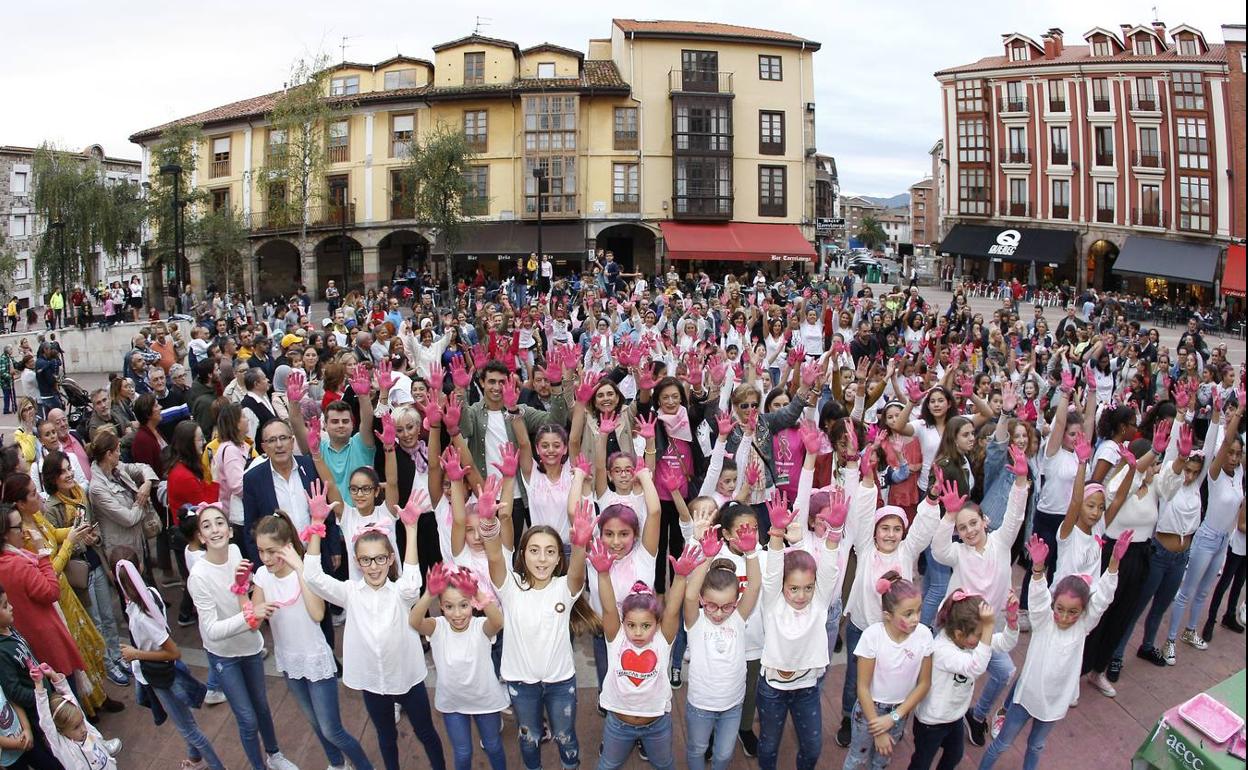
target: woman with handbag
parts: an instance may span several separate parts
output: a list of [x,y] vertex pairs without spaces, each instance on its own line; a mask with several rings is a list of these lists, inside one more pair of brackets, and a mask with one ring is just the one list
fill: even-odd
[[150,502],[157,476],[153,469],[143,464],[121,462],[120,442],[114,433],[104,430],[98,432],[88,448],[88,454],[92,464],[91,483],[88,495],[92,512],[99,525],[104,553],[109,554],[113,548],[124,545],[141,554],[150,553],[146,547],[147,540],[159,534],[162,525]]
[[32,554],[46,548],[52,550],[49,559],[61,593],[57,601],[62,616],[83,663],[83,670],[90,685],[90,692],[80,692],[82,706],[90,718],[99,709],[112,713],[123,711],[124,705],[110,698],[104,688],[105,675],[104,641],[65,576],[65,566],[78,542],[83,538],[89,526],[80,521],[74,526],[58,529],[53,527],[42,513],[43,503],[32,479],[27,474],[15,473],[4,479],[2,500],[13,507],[21,516],[22,547]]
[[117,622],[113,609],[116,602],[106,570],[107,560],[100,544],[100,536],[91,511],[86,491],[77,481],[71,463],[73,456],[56,450],[44,456],[40,480],[48,497],[44,512],[47,521],[55,528],[72,527],[77,520],[88,525],[82,537],[76,541],[76,553],[66,564],[64,573],[71,587],[81,596],[85,594],[87,611],[104,640],[107,677],[114,683],[123,686],[129,684],[130,678],[121,656]]

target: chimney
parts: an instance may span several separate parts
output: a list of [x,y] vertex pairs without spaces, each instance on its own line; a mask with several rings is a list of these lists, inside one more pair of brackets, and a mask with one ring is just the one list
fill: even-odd
[[1163,48],[1166,44],[1165,41],[1166,39],[1166,24],[1162,21],[1158,20],[1154,20],[1151,26],[1161,40]]
[[1063,31],[1059,28],[1054,27],[1049,29],[1043,37],[1044,41],[1045,54],[1045,58],[1050,59],[1054,59],[1060,57],[1063,51]]

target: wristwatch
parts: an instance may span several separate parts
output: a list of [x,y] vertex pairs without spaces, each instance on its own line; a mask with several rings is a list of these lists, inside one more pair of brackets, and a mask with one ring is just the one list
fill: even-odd
[[895,710],[892,710],[889,715],[895,724],[901,723],[902,719],[901,715]]

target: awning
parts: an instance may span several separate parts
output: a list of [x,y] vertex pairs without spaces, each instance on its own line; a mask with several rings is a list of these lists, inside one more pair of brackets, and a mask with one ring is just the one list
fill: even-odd
[[1112,268],[1113,273],[1151,277],[1157,277],[1185,283],[1212,286],[1221,251],[1219,245],[1137,236],[1128,236]]
[[1022,262],[1066,263],[1075,252],[1076,232],[1068,230],[1031,228],[1012,228],[962,224],[956,224],[939,244],[939,252],[974,258]]
[[810,261],[816,258],[814,247],[806,240],[798,226],[789,224],[764,224],[736,222],[721,224],[705,224],[662,222],[660,226],[665,241],[668,258],[674,260],[724,260],[770,262]]
[[[460,240],[455,249],[456,254],[474,255],[483,258],[505,255],[516,256],[537,252],[537,223],[525,220],[472,223],[463,225]],[[586,242],[584,225],[580,220],[573,222],[544,222],[542,228],[542,249],[546,254],[574,256],[583,259],[586,255]],[[445,238],[439,234],[430,253],[446,254]]]
[[1245,262],[1245,245],[1241,244],[1228,245],[1222,280],[1222,294],[1241,297],[1246,297]]

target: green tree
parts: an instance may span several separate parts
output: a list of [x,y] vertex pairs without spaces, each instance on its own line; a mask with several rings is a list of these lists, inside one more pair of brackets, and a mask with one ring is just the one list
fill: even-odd
[[440,123],[421,141],[415,140],[409,144],[408,160],[402,171],[405,189],[415,191],[414,210],[417,219],[438,231],[444,242],[446,276],[448,297],[454,295],[453,260],[455,250],[462,240],[465,215],[465,200],[470,192],[466,174],[475,155],[462,130]]
[[15,248],[11,244],[7,243],[5,234],[0,231],[0,302],[6,302],[12,291],[12,277],[15,273],[17,264]]
[[859,239],[867,248],[874,248],[887,242],[887,236],[880,222],[875,218],[868,215],[862,219],[855,233],[855,237]]
[[32,209],[44,223],[61,223],[58,227],[48,228],[38,240],[33,256],[35,273],[55,286],[62,287],[93,282],[90,256],[100,249],[106,253],[117,254],[137,244],[144,213],[144,204],[138,185],[124,182],[107,184],[100,163],[78,154],[61,151],[46,143],[36,150],[32,163]]
[[[145,211],[150,233],[148,270],[157,270],[157,263],[172,266],[175,252],[175,211],[173,205],[175,198],[182,204],[182,216],[184,231],[184,244],[192,244],[197,212],[207,203],[209,192],[191,185],[191,177],[199,156],[198,147],[203,138],[202,127],[196,123],[171,127],[162,133],[151,154],[152,174],[148,182]],[[176,166],[182,169],[180,174],[160,173],[160,169]]]
[[241,255],[248,249],[248,228],[237,211],[230,206],[205,215],[196,219],[193,234],[194,242],[200,250],[200,257],[206,282],[214,282],[226,292],[243,286],[243,260]]

